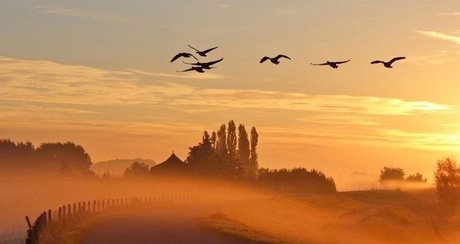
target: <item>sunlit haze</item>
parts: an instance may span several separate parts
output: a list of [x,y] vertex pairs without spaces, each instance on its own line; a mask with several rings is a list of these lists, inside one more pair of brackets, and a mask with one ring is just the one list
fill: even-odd
[[[256,127],[259,134],[259,167],[282,168],[302,167],[319,169],[334,178],[338,189],[356,188],[355,184],[365,182],[370,188],[384,166],[401,167],[408,174],[421,173],[432,183],[436,159],[456,155],[460,144],[460,99],[458,93],[460,89],[460,38],[458,26],[460,22],[460,4],[459,0],[431,1],[369,1],[333,0],[317,1],[233,0],[149,1],[145,0],[123,1],[104,0],[56,1],[3,0],[0,14],[0,138],[33,143],[72,141],[84,147],[94,162],[120,158],[148,158],[162,163],[173,151],[184,161],[191,147],[200,142],[203,131],[215,131],[222,124],[232,120],[249,128]],[[180,60],[169,62],[176,53],[193,51],[188,45],[203,49],[219,46],[208,54],[207,61],[225,58],[210,71],[205,73],[188,72],[177,73],[189,67]],[[283,59],[279,65],[258,62],[264,56],[275,56],[281,53],[288,55],[292,60]],[[394,63],[392,70],[370,62],[374,60],[387,60],[401,55],[408,58]],[[309,63],[349,60],[337,69]]]

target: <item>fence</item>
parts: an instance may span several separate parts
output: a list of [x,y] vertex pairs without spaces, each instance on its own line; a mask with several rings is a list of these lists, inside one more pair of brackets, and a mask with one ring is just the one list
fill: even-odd
[[[172,202],[183,202],[193,200],[207,200],[218,199],[217,195],[173,195],[169,196],[143,197],[130,198],[126,198],[104,199],[81,202],[63,205],[54,211],[50,210],[45,211],[37,217],[33,224],[28,216],[25,217],[28,225],[26,244],[35,244],[39,243],[40,236],[46,229],[51,228],[53,223],[64,223],[76,217],[81,217],[83,218],[90,215],[117,208],[128,207],[136,207],[151,203]],[[221,199],[222,196],[218,197]]]

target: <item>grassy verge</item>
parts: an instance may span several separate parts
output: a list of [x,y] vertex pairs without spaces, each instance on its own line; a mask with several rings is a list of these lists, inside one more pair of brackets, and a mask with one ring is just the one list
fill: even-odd
[[130,210],[122,209],[118,209],[99,213],[81,214],[68,217],[65,221],[59,222],[53,222],[40,236],[39,243],[52,244],[76,244],[83,243],[84,234],[96,225],[101,221],[108,217],[119,214],[124,213]]
[[198,219],[197,221],[201,229],[202,229],[208,232],[220,235],[226,239],[238,243],[265,243],[269,244],[278,243],[284,243],[288,242],[276,238],[266,233],[259,232],[252,229],[250,227],[230,218],[221,212],[217,212],[205,218]]

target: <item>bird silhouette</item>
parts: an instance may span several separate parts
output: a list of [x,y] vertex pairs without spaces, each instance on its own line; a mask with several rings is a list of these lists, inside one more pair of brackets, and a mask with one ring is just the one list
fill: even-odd
[[217,48],[218,48],[218,46],[211,48],[201,51],[195,48],[190,45],[187,45],[191,48],[195,50],[197,54],[203,57],[206,57],[208,52],[209,52]]
[[336,62],[328,61],[324,63],[316,64],[311,63],[311,65],[328,65],[333,68],[336,69],[340,66],[337,65],[349,62],[351,60],[347,60],[345,61],[338,61]]
[[371,64],[376,64],[381,63],[385,66],[384,67],[388,68],[392,68],[392,64],[396,61],[401,60],[407,58],[405,57],[396,57],[387,62],[379,60],[372,61]]
[[[204,73],[205,71],[205,69],[201,66],[193,66],[190,68],[185,70],[179,71],[176,72],[184,72],[195,71],[199,73]],[[213,68],[214,67],[209,67],[209,69]]]
[[202,67],[204,69],[210,69],[214,67],[210,67],[213,65],[222,61],[224,59],[222,58],[217,60],[204,63],[199,62],[193,63],[188,63],[183,61],[183,63],[196,66]]
[[277,56],[272,58],[265,56],[260,60],[260,63],[262,63],[266,61],[266,60],[270,60],[273,64],[277,64],[276,65],[280,63],[280,58],[285,58],[291,60],[291,58],[285,55],[281,54],[277,55]]
[[176,60],[181,57],[189,58],[192,57],[196,60],[198,61],[198,60],[193,54],[185,52],[180,52],[182,53],[179,53],[172,58],[170,62],[174,62]]

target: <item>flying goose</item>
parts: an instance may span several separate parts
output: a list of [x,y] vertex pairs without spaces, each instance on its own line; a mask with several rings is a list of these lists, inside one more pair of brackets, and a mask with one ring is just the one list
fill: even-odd
[[336,62],[328,61],[324,63],[316,64],[311,63],[311,65],[328,65],[333,68],[336,69],[338,68],[338,64],[341,64],[349,62],[351,60],[348,60],[344,61],[338,61]]
[[189,45],[187,45],[191,48],[195,50],[197,54],[203,57],[206,57],[208,52],[209,52],[217,48],[218,48],[218,46],[211,48],[201,51]]
[[[199,66],[193,66],[190,68],[185,70],[179,71],[176,72],[182,72],[195,71],[199,73],[204,73],[205,71],[205,69],[203,67]],[[212,68],[214,67],[210,67],[210,69]]]
[[392,68],[392,64],[396,61],[405,59],[407,57],[396,57],[387,62],[379,60],[372,61],[371,64],[376,64],[381,63],[385,66],[384,67],[388,68]]
[[181,57],[189,58],[192,57],[196,60],[198,61],[198,60],[193,54],[185,52],[180,52],[182,53],[179,53],[172,58],[170,62],[174,62],[176,60]]
[[183,63],[191,65],[198,66],[204,69],[209,69],[213,68],[211,66],[222,61],[223,59],[222,57],[221,59],[209,62],[203,63],[199,62],[193,63],[188,63],[183,61]]
[[273,64],[277,64],[276,65],[280,63],[279,59],[281,58],[285,58],[291,60],[291,58],[285,55],[281,54],[277,55],[277,56],[272,58],[265,56],[260,60],[260,63],[262,63],[266,61],[266,60],[270,60]]

